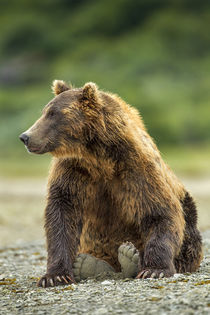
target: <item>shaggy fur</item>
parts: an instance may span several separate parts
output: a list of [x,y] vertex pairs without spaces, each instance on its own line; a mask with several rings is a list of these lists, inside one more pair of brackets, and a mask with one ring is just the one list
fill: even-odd
[[127,241],[132,242],[140,254],[138,278],[170,276],[177,272],[196,271],[202,258],[201,237],[197,228],[197,212],[192,198],[162,159],[156,146],[146,130],[141,118],[136,109],[132,108],[116,95],[100,91],[94,83],[88,83],[82,88],[76,89],[68,87],[63,81],[54,81],[53,89],[56,96],[44,109],[42,117],[25,133],[29,138],[27,145],[29,151],[41,154],[49,151],[54,157],[49,177],[47,204],[45,214],[45,225],[47,241],[48,259],[47,273],[41,279],[37,285],[47,286],[61,283],[65,284],[73,281],[72,264],[78,253],[87,253],[106,261],[118,271],[120,267],[117,258],[117,249],[122,243]]

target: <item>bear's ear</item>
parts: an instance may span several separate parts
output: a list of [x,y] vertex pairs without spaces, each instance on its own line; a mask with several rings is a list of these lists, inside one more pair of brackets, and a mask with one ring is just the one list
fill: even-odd
[[99,97],[98,92],[98,88],[96,84],[95,83],[89,82],[84,85],[82,93],[82,98],[85,103],[94,104],[98,103]]
[[52,84],[52,90],[55,96],[56,95],[57,95],[61,93],[70,89],[71,87],[66,83],[62,80],[54,80]]

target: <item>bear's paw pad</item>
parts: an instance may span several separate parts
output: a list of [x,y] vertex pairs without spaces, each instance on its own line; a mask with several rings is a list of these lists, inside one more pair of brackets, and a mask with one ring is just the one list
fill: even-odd
[[73,266],[73,271],[75,279],[78,283],[80,280],[84,280],[91,277],[95,277],[99,275],[100,274],[108,272],[114,272],[114,269],[106,262],[88,254],[79,254],[76,258],[74,263]]
[[137,274],[138,269],[139,253],[138,251],[132,243],[128,242],[126,242],[119,247],[118,252],[118,260],[121,266],[123,277],[128,278],[132,278],[136,276]]

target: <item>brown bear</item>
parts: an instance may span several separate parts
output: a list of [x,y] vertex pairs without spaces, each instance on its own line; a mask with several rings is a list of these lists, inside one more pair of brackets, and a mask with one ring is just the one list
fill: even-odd
[[127,104],[117,95],[100,91],[94,83],[87,83],[81,88],[74,88],[61,81],[56,80],[53,84],[53,89],[55,96],[44,108],[41,118],[36,121],[34,125],[20,136],[29,151],[38,154],[49,152],[54,156],[49,178],[47,204],[45,211],[45,225],[48,255],[47,272],[37,284],[44,287],[74,282],[73,266],[77,275],[79,263],[78,257],[87,257],[83,254],[89,254],[110,270],[120,271],[120,263],[123,268],[123,262],[118,262],[118,250],[119,246],[119,260],[128,253],[127,257],[134,261],[138,255],[138,268],[136,272],[137,278],[148,278],[171,277],[174,273],[192,272],[198,270],[202,257],[202,245],[200,233],[197,229],[197,212],[193,199],[162,159],[156,146],[146,130],[138,111]]

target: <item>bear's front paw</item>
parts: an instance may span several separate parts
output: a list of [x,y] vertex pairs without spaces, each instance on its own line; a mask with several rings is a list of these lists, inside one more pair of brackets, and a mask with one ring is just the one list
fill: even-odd
[[174,275],[175,271],[171,269],[158,269],[146,268],[142,270],[141,270],[136,277],[136,279],[156,278],[170,277]]
[[67,274],[63,273],[65,274],[46,274],[37,282],[37,286],[45,288],[47,287],[51,287],[59,285],[68,285],[74,283],[75,283],[75,281],[72,275]]

